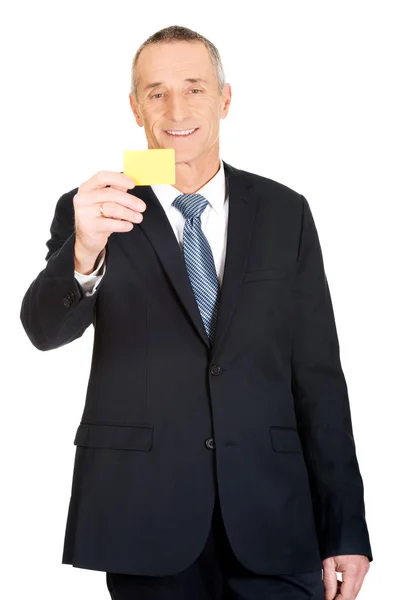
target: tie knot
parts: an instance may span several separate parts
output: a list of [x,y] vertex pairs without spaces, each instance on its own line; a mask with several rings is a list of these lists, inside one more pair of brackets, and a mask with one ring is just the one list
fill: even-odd
[[208,203],[207,199],[201,195],[196,193],[194,194],[183,194],[179,196],[173,201],[172,205],[178,209],[183,215],[187,219],[200,216],[206,207]]

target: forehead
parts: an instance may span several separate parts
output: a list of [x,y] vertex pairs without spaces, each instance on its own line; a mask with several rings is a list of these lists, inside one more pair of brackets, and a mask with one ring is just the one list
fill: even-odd
[[145,47],[141,53],[137,62],[137,69],[138,83],[145,85],[150,80],[158,80],[163,81],[165,77],[175,77],[183,79],[187,77],[197,77],[206,79],[215,76],[213,67],[208,50],[205,45],[200,42],[184,42],[161,43],[153,44]]

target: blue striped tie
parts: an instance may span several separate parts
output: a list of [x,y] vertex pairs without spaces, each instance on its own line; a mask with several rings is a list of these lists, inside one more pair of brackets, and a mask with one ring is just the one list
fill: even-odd
[[209,243],[202,230],[200,216],[208,204],[207,200],[199,194],[182,194],[175,199],[172,205],[178,209],[186,219],[183,234],[183,250],[185,263],[189,278],[199,309],[206,331],[211,343],[214,339],[220,293],[219,284],[212,252]]

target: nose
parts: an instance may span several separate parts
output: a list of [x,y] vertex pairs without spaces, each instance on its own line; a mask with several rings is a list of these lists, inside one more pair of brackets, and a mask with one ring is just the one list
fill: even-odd
[[173,121],[182,121],[186,118],[187,114],[186,115],[187,109],[185,99],[182,94],[178,93],[170,93],[167,100],[166,107],[166,117]]

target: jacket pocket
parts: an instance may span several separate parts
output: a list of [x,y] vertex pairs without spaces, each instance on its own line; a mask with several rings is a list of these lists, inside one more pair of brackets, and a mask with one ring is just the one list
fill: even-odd
[[81,423],[78,427],[74,441],[75,445],[84,447],[147,451],[151,450],[153,441],[153,427],[149,425],[119,425],[86,423]]
[[274,451],[282,453],[302,453],[303,451],[299,435],[295,428],[276,426],[271,426],[270,429],[271,443]]
[[286,269],[273,268],[269,269],[265,269],[253,270],[245,272],[244,279],[243,277],[243,282],[257,281],[262,280],[267,280],[282,279],[287,277],[288,273]]

